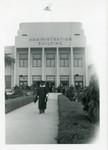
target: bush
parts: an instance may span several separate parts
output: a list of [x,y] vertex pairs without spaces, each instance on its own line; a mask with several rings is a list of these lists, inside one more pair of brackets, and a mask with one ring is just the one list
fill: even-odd
[[34,101],[34,96],[29,96],[27,97],[19,97],[15,99],[10,99],[6,101],[5,102],[5,113],[11,112],[12,111],[18,108],[28,104]]
[[8,96],[6,92],[5,93],[5,100],[9,99],[8,98]]
[[67,97],[68,97],[70,101],[73,101],[74,99],[73,100],[74,96],[74,91],[70,89],[68,90],[67,90],[65,94],[66,96]]
[[99,122],[99,89],[98,85],[97,80],[94,80],[94,82],[91,82],[89,86],[86,88],[85,89],[83,92],[82,97],[81,95],[82,104],[84,105],[84,109],[83,107],[84,111],[85,111],[87,112],[90,120],[95,123],[95,122]]
[[12,95],[8,95],[8,99],[12,99],[23,96],[23,91],[21,89],[17,88],[16,89],[15,87],[14,92]]
[[67,97],[63,95],[60,95],[58,98],[58,102],[59,120],[58,130],[57,143],[60,144],[85,144],[90,143],[95,134],[95,125],[93,124],[89,121],[87,116],[83,110],[83,105],[82,107],[81,102],[69,101]]

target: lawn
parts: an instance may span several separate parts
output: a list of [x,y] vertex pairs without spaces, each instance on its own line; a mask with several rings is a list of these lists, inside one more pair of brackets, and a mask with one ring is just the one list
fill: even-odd
[[59,121],[58,130],[57,143],[60,144],[86,144],[91,142],[91,141],[94,137],[96,133],[95,124],[91,123],[87,116],[87,115],[83,110],[83,105],[82,107],[81,102],[69,101],[69,100],[66,96],[62,95],[61,94],[58,98],[58,103]]

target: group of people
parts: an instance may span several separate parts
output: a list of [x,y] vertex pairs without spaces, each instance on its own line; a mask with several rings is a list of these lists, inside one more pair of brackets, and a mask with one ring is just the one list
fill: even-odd
[[40,86],[37,90],[36,95],[34,102],[36,102],[38,99],[38,104],[39,114],[45,113],[45,110],[47,105],[48,95],[48,91],[45,85],[45,82],[43,81],[41,81]]

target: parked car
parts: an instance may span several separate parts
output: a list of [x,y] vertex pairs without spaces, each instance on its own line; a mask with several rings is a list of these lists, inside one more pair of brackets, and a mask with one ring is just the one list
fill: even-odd
[[14,94],[14,90],[13,92],[10,88],[10,90],[7,90],[5,91],[7,95],[11,95]]

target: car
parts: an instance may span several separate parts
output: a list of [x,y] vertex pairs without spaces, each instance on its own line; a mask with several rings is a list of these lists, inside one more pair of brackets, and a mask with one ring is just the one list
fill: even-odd
[[11,90],[7,90],[5,91],[7,95],[12,95],[14,92]]

